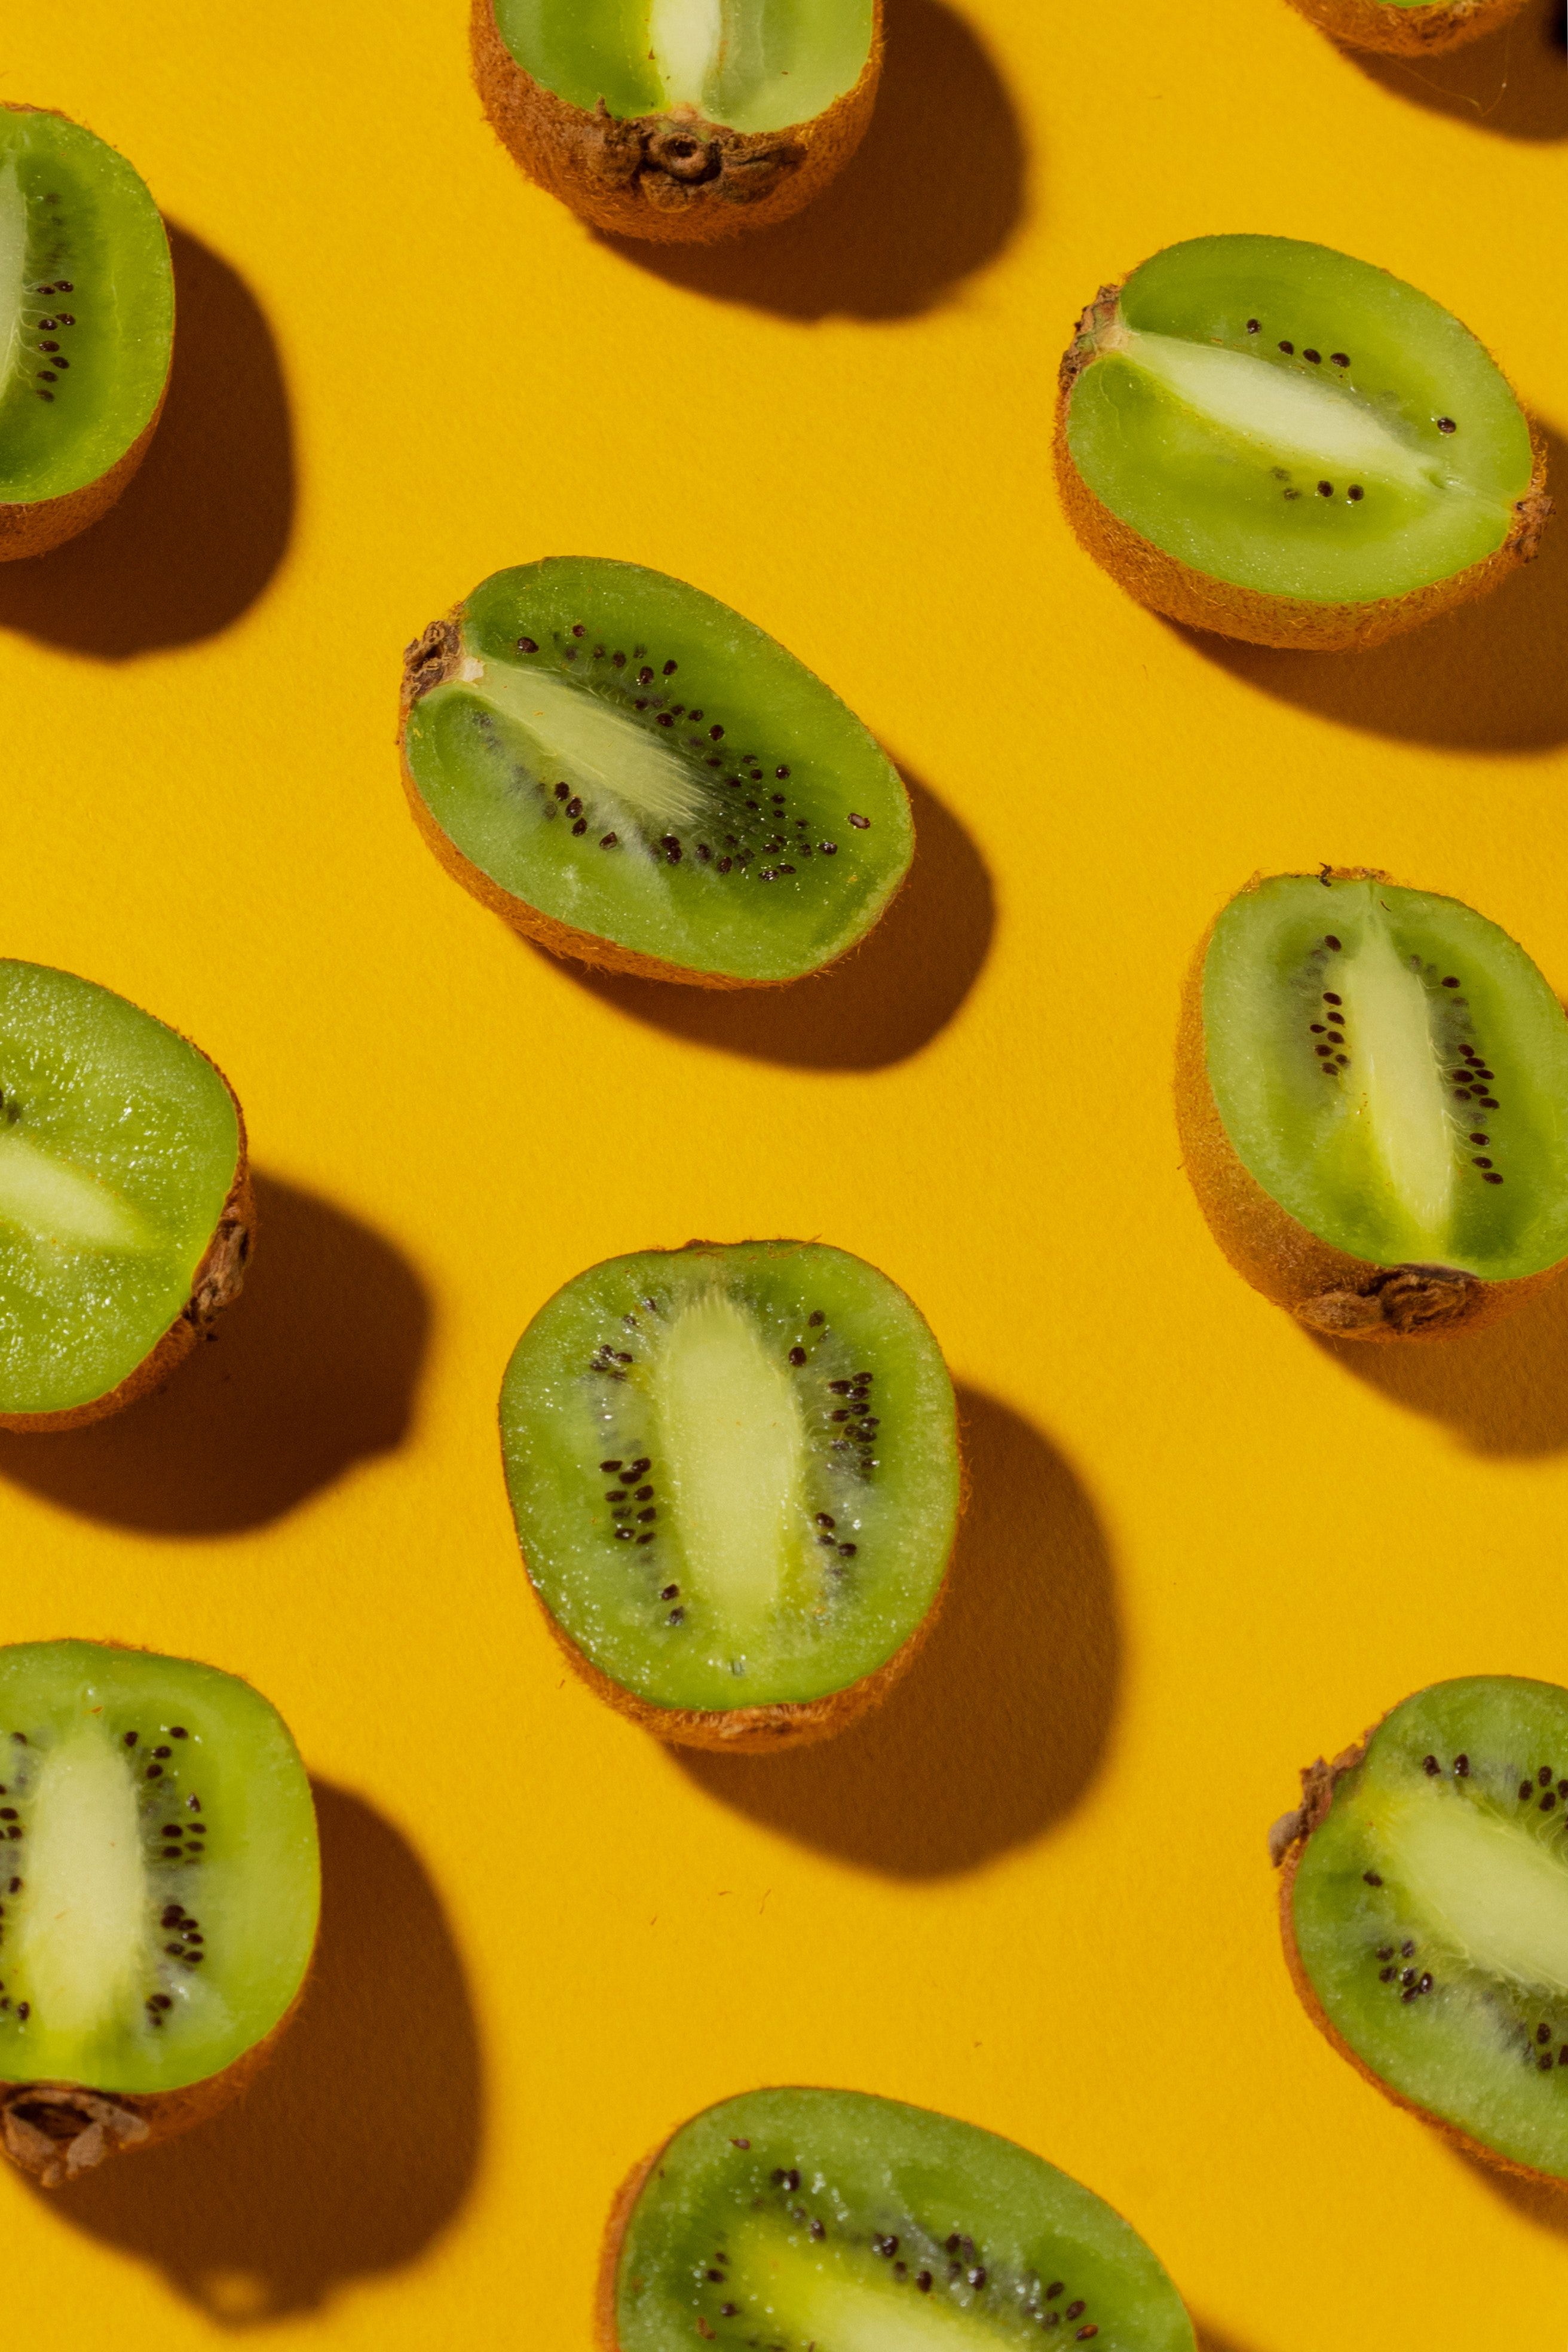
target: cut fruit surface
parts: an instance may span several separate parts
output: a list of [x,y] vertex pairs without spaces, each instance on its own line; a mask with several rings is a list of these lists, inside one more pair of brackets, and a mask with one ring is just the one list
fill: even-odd
[[1303,1776],[1308,1799],[1293,1830],[1283,1901],[1288,1955],[1309,2008],[1347,2055],[1393,2096],[1436,2119],[1483,2153],[1554,2178],[1568,2178],[1568,1690],[1511,1677],[1476,1677],[1439,1684],[1396,1706],[1358,1750]]
[[544,945],[595,961],[711,985],[775,984],[822,968],[865,937],[902,882],[912,856],[912,821],[900,779],[872,737],[832,691],[763,633],[703,593],[641,567],[592,559],[552,559],[494,575],[408,651],[405,685],[404,773],[415,814],[437,856],[467,887]]
[[611,2220],[601,2284],[599,2340],[604,2352],[683,2352],[696,2338],[737,2350],[761,2343],[790,2352],[990,2352],[1046,2338],[1066,2345],[1093,2341],[1105,2352],[1193,2352],[1193,2326],[1166,2273],[1136,2232],[1094,2193],[1014,2143],[939,2114],[862,2094],[792,2087],[747,2093],[700,2114],[658,2151]]
[[[247,1230],[242,1130],[236,1103],[220,1073],[193,1045],[109,990],[47,967],[0,960],[0,1421],[15,1423],[93,1406],[131,1381],[184,1314],[201,1319],[236,1290]],[[233,1261],[212,1277],[216,1297],[196,1298],[200,1275],[221,1256]]]
[[701,1738],[705,1719],[787,1708],[868,1686],[917,1636],[936,1602],[954,1536],[959,1479],[952,1390],[933,1336],[910,1300],[872,1266],[826,1245],[779,1242],[711,1245],[622,1257],[590,1269],[554,1296],[525,1331],[508,1369],[500,1405],[505,1466],[521,1547],[534,1587],[566,1644],[654,1727],[673,1738]]
[[205,1665],[89,1643],[59,1642],[0,1648],[0,2084],[80,2085],[100,2094],[153,2095],[179,2090],[222,2074],[273,2032],[299,1992],[313,1945],[320,1900],[316,1832],[309,1781],[289,1733],[273,1708],[246,1683]]

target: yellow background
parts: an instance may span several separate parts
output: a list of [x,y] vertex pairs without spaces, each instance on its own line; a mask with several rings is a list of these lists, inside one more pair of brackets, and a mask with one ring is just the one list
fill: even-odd
[[[862,157],[814,214],[754,250],[682,259],[602,244],[515,171],[469,90],[462,0],[72,2],[8,12],[0,95],[61,107],[124,149],[178,230],[183,335],[166,423],[121,511],[70,550],[0,573],[3,950],[92,975],[199,1039],[233,1078],[249,1118],[266,1219],[251,1286],[216,1342],[163,1397],[94,1434],[3,1444],[1,1639],[99,1634],[192,1653],[248,1675],[282,1708],[324,1789],[326,1930],[312,2003],[250,2104],[202,2134],[50,2198],[0,2179],[0,2322],[7,2339],[185,2352],[237,2328],[315,2347],[584,2346],[599,2224],[626,2166],[685,2115],[741,2086],[801,2079],[896,2094],[1009,2133],[1095,2186],[1150,2237],[1217,2352],[1560,2351],[1568,2332],[1568,2206],[1483,2176],[1355,2079],[1300,2013],[1279,1956],[1264,1833],[1311,1758],[1430,1678],[1484,1670],[1568,1677],[1560,1559],[1568,1484],[1568,1301],[1472,1342],[1393,1361],[1316,1344],[1228,1272],[1179,1172],[1168,1082],[1178,978],[1214,908],[1254,870],[1364,862],[1478,904],[1568,988],[1562,840],[1568,730],[1568,527],[1488,605],[1369,657],[1292,657],[1200,641],[1136,609],[1069,541],[1048,478],[1053,368],[1081,303],[1157,247],[1205,231],[1268,230],[1342,246],[1417,282],[1477,329],[1547,422],[1568,429],[1563,70],[1538,1],[1508,41],[1416,72],[1344,57],[1280,1],[893,1],[886,93]],[[597,1257],[691,1236],[824,1235],[886,1268],[926,1309],[964,1392],[974,1490],[948,1622],[880,1720],[798,1759],[680,1761],[568,1679],[521,1575],[497,1461],[493,1400],[512,1340],[552,1288]],[[392,744],[400,648],[492,568],[557,551],[629,557],[690,578],[762,623],[846,695],[920,786],[917,878],[858,964],[759,1004],[584,978],[521,944],[440,874],[405,813]]]

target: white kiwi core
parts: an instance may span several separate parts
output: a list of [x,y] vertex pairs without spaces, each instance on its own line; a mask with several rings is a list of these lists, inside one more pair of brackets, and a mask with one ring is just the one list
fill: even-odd
[[0,1125],[0,1223],[19,1227],[37,1242],[64,1249],[137,1250],[159,1247],[161,1237],[150,1229],[142,1216],[110,1189],[12,1129]]
[[871,2265],[861,2249],[807,2248],[764,2226],[751,2222],[731,2231],[731,2277],[743,2295],[745,2308],[770,2321],[792,2342],[813,2343],[825,2352],[997,2352],[997,2326],[947,2299],[945,2282],[936,2294],[922,2295],[909,2285],[895,2290],[882,2261]]
[[0,167],[0,399],[9,391],[22,358],[28,235],[28,211],[15,160]]
[[527,738],[542,779],[568,782],[574,793],[594,798],[596,809],[612,801],[654,827],[692,825],[709,806],[702,784],[681,759],[589,691],[547,671],[524,672],[469,656],[460,667],[458,680]]
[[1437,1935],[1479,1971],[1541,1990],[1568,1994],[1568,1863],[1551,1853],[1531,1831],[1511,1826],[1446,1791],[1423,1792],[1391,1813],[1383,1823],[1390,1856],[1389,1869]]
[[130,1767],[100,1727],[88,1724],[43,1755],[32,1787],[26,1872],[27,1899],[16,1924],[14,1954],[39,2022],[53,2038],[89,2040],[106,2017],[131,2003],[145,1957],[149,1898],[140,1833],[136,1790]]
[[1440,1253],[1450,1224],[1454,1172],[1453,1148],[1441,1067],[1422,981],[1397,955],[1374,902],[1357,950],[1336,961],[1335,976],[1357,1046],[1351,1071],[1359,1083],[1347,1088],[1349,1115],[1367,1121],[1369,1137],[1392,1192],[1436,1256]]

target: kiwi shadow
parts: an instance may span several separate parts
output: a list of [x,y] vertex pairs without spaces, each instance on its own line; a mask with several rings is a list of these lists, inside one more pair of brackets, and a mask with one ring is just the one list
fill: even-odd
[[721,990],[627,977],[562,959],[561,969],[612,1009],[688,1041],[754,1059],[825,1071],[878,1069],[909,1058],[927,1045],[956,1015],[987,961],[995,928],[994,895],[989,871],[967,831],[933,794],[905,773],[915,820],[917,849],[910,878],[864,944],[824,973],[778,988]]
[[142,464],[117,506],[96,526],[47,555],[0,565],[0,624],[57,647],[112,662],[196,642],[231,625],[257,600],[278,569],[289,541],[294,506],[294,470],[289,413],[278,351],[259,305],[231,266],[186,230],[169,226],[177,298],[175,346],[166,406]]
[[[1270,650],[1168,623],[1195,650],[1245,684],[1344,726],[1393,739],[1462,751],[1535,753],[1568,740],[1568,524],[1561,511],[1546,527],[1539,556],[1479,601],[1372,651],[1334,654]],[[1568,488],[1568,441],[1546,428],[1549,483],[1562,504]]]
[[1465,2168],[1505,2205],[1525,2221],[1568,2241],[1568,2183],[1535,2180],[1510,2174],[1466,2150],[1453,2151]]
[[1538,1458],[1568,1449],[1568,1283],[1566,1278],[1528,1301],[1507,1318],[1484,1330],[1431,1341],[1371,1344],[1308,1334],[1313,1345],[1402,1408],[1446,1423],[1464,1446],[1477,1454],[1500,1458]]
[[316,1195],[271,1177],[257,1176],[258,1241],[241,1297],[216,1325],[210,1341],[175,1371],[164,1390],[102,1423],[74,1432],[30,1436],[0,1432],[0,1475],[79,1515],[140,1532],[195,1538],[237,1532],[275,1520],[362,1460],[396,1449],[407,1433],[431,1319],[427,1295],[416,1274],[385,1239]]
[[886,57],[876,107],[861,146],[837,181],[801,215],[772,230],[708,247],[660,246],[632,238],[604,237],[624,258],[687,290],[809,321],[837,314],[872,320],[911,318],[939,306],[1007,246],[1025,215],[1026,156],[1020,118],[982,40],[943,0],[889,0]]
[[458,2213],[476,2175],[482,2137],[483,2096],[479,2039],[460,1960],[426,1870],[398,1832],[355,1794],[318,1782],[315,1791],[322,1843],[322,1916],[317,1956],[301,2009],[268,2068],[237,2105],[187,2136],[119,2159],[56,2191],[34,2191],[75,2229],[158,2268],[171,2285],[221,2327],[260,2326],[318,2308],[339,2288],[413,2263]]
[[1062,1454],[1005,1403],[973,1390],[958,1391],[969,1490],[944,1604],[930,1639],[883,1705],[857,1726],[819,1746],[760,1759],[671,1748],[674,1761],[710,1793],[765,1826],[838,1860],[911,1881],[960,1874],[1039,1837],[1069,1812],[1089,1787],[1102,1760],[1118,1697],[1121,1644],[1111,1559],[1091,1502]]
[[1565,11],[1563,0],[1531,0],[1521,15],[1496,33],[1449,54],[1412,59],[1342,48],[1342,54],[1371,80],[1401,100],[1492,133],[1530,142],[1568,139],[1568,77],[1563,68]]
[[1257,2352],[1257,2347],[1245,2343],[1232,2333],[1220,2330],[1194,2315],[1194,2322],[1197,2352]]

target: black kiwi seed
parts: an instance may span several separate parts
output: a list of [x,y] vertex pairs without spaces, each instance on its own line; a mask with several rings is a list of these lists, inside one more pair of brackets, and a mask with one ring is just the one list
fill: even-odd
[[1465,1778],[1468,1777],[1470,1769],[1468,1755],[1462,1753],[1454,1759],[1454,1770],[1457,1777]]
[[1540,1786],[1544,1789],[1550,1786],[1554,1777],[1552,1769],[1549,1765],[1545,1765],[1538,1769],[1537,1779]]
[[1399,1947],[1402,1957],[1408,1958],[1414,1956],[1415,1947],[1413,1939],[1406,1938]]
[[1283,353],[1292,356],[1294,350],[1293,343],[1289,341],[1280,341],[1278,345],[1278,349]]
[[1457,429],[1456,420],[1447,417],[1440,417],[1436,421],[1437,430],[1446,435],[1452,435]]
[[795,1345],[788,1350],[788,1360],[791,1364],[797,1367],[804,1365],[807,1361],[806,1351],[803,1346]]
[[1423,1769],[1428,1777],[1436,1777],[1439,1773],[1440,1768],[1435,1755],[1429,1754],[1424,1759]]
[[1373,1870],[1367,1870],[1363,1874],[1363,1881],[1369,1885],[1376,1887],[1382,1885],[1384,1882],[1380,1874]]
[[1520,1783],[1519,1795],[1521,1801],[1528,1801],[1533,1793],[1533,1782],[1526,1780]]

